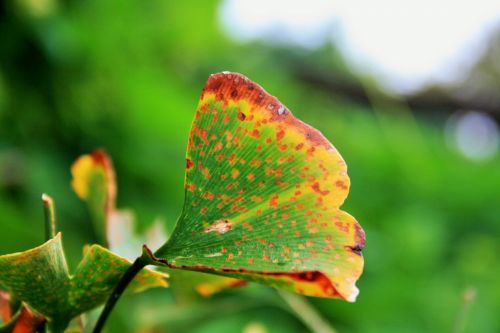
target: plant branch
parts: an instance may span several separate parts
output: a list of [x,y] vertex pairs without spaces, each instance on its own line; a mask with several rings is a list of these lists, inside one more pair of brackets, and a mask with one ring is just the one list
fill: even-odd
[[56,230],[55,209],[55,205],[53,199],[48,195],[44,193],[43,195],[42,193],[42,199],[44,207],[45,223],[45,237],[46,241],[47,241],[53,238],[56,234]]
[[129,284],[133,279],[149,262],[142,256],[136,259],[133,263],[127,270],[121,278],[110,297],[109,297],[104,309],[102,311],[94,328],[93,333],[100,333],[113,309],[120,297],[123,293]]
[[316,310],[307,300],[305,297],[287,292],[279,290],[278,289],[278,293],[293,311],[302,322],[313,332],[318,333],[338,333]]
[[454,328],[452,332],[455,333],[461,333],[465,331],[466,327],[467,321],[469,317],[470,310],[475,300],[476,296],[476,289],[473,287],[469,287],[464,291],[462,301],[462,305],[456,318]]

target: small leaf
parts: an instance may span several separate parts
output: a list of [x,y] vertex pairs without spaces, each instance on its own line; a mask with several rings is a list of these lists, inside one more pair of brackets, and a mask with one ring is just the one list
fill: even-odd
[[10,304],[10,296],[7,292],[0,290],[0,324],[5,323],[10,320],[11,316],[12,316],[11,312],[12,312]]
[[66,297],[69,287],[69,274],[67,264],[63,252],[61,241],[61,234],[59,233],[56,237],[48,241],[40,246],[24,252],[5,255],[0,257],[0,281],[19,299],[27,303],[40,312],[48,317],[57,318],[63,314],[67,307],[66,301]]
[[13,320],[10,328],[10,332],[15,333],[32,333],[39,332],[42,327],[42,325],[46,322],[46,318],[35,311],[29,308],[27,305],[23,304],[19,312]]
[[[68,294],[68,301],[72,309],[71,317],[87,311],[105,302],[124,273],[130,265],[129,261],[98,245],[92,245],[84,249],[84,257],[78,266],[74,274],[71,278],[71,287]],[[166,274],[146,269],[141,270],[128,287],[127,291],[132,292],[140,292],[153,287],[167,287]]]
[[35,311],[31,309],[27,305],[23,303],[14,315],[9,315],[5,320],[3,325],[0,325],[0,333],[23,333],[38,332],[46,321],[45,317]]
[[72,187],[79,197],[88,204],[89,211],[94,221],[94,228],[101,239],[101,244],[105,244],[114,252],[130,260],[134,260],[139,255],[142,245],[146,243],[153,248],[158,248],[165,242],[167,238],[161,222],[157,220],[143,235],[139,235],[134,232],[135,226],[135,221],[132,211],[116,209],[117,184],[112,161],[105,151],[98,149],[89,154],[80,156],[73,164],[71,170],[73,176]]
[[83,155],[72,164],[71,171],[73,177],[71,185],[78,196],[88,204],[89,210],[94,224],[94,228],[98,235],[101,244],[106,245],[106,233],[107,223],[115,209],[116,193],[116,186],[115,175],[111,160],[103,150],[96,150],[88,155]]
[[[61,233],[52,239],[40,246],[24,252],[0,256],[0,282],[6,287],[19,299],[26,303],[58,325],[65,327],[71,318],[104,303],[111,293],[116,284],[125,271],[131,265],[128,261],[97,245],[89,246],[85,252],[84,257],[78,266],[74,276],[70,276],[63,250],[61,240]],[[166,286],[165,274],[143,269],[134,280],[129,289],[131,291],[140,291],[151,287]]]
[[155,253],[159,264],[163,263],[173,268],[196,270],[257,282],[312,296],[333,297],[354,301],[358,293],[355,283],[362,271],[363,265],[361,250],[366,242],[364,232],[354,218],[339,208],[347,196],[350,183],[345,162],[337,151],[321,133],[295,118],[287,108],[257,85],[240,74],[220,73],[210,77],[203,91],[190,134],[186,159],[185,200],[183,211],[171,239]]

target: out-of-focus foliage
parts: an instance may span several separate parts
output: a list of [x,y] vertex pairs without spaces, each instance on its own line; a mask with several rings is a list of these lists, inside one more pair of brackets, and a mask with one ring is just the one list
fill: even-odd
[[[182,208],[186,139],[201,90],[209,74],[225,70],[240,72],[265,86],[303,120],[321,130],[335,144],[347,162],[352,182],[350,196],[343,208],[355,215],[366,231],[365,272],[358,284],[361,291],[356,304],[316,299],[312,301],[340,332],[450,332],[464,319],[465,332],[492,332],[500,330],[500,292],[499,195],[500,157],[476,163],[456,153],[446,144],[443,132],[446,115],[439,109],[425,114],[385,100],[368,81],[363,84],[371,97],[366,103],[335,91],[319,90],[296,75],[313,64],[323,73],[333,73],[339,81],[355,83],[331,45],[315,51],[275,48],[257,43],[240,45],[224,37],[217,22],[218,1],[102,1],[13,0],[1,2],[0,15],[0,254],[32,248],[43,241],[43,213],[39,203],[40,193],[50,192],[57,204],[59,230],[63,230],[70,268],[76,268],[82,245],[97,241],[85,205],[71,192],[69,166],[76,157],[97,147],[104,147],[113,158],[120,188],[119,206],[135,207],[140,230],[145,230],[153,219],[163,217],[170,232]],[[283,307],[273,290],[254,285],[228,290],[204,301],[172,280],[172,290],[158,290],[125,298],[108,324],[111,332],[154,329],[175,332],[249,331],[255,327],[268,332],[304,332],[301,322]],[[477,294],[464,316],[464,293],[472,287]]]

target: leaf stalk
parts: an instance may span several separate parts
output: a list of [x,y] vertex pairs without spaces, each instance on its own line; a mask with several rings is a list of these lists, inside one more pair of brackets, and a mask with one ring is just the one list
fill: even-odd
[[48,194],[42,194],[42,199],[44,207],[45,223],[45,240],[47,241],[55,237],[56,233],[56,228],[55,207],[54,200]]
[[137,274],[146,266],[151,262],[143,254],[135,260],[131,266],[127,270],[123,275],[112,293],[108,299],[106,304],[98,319],[98,320],[94,328],[93,333],[100,333],[102,330],[108,318],[115,306],[117,302],[130,283]]

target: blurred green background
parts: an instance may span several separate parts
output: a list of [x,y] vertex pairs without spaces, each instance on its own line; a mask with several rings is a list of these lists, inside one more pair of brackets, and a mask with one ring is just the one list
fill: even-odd
[[[352,187],[344,209],[354,215],[366,230],[365,271],[358,284],[361,294],[354,305],[337,300],[309,299],[312,304],[340,332],[500,332],[500,156],[496,150],[485,158],[474,158],[455,146],[457,134],[463,133],[462,141],[484,134],[481,126],[458,132],[467,109],[484,109],[483,118],[499,123],[500,67],[491,66],[499,52],[499,38],[494,39],[465,81],[450,88],[437,85],[402,97],[384,91],[371,75],[353,74],[333,42],[313,49],[257,40],[242,42],[229,38],[219,22],[220,1],[98,1],[12,0],[0,3],[0,255],[26,249],[43,243],[43,214],[40,196],[45,191],[56,200],[58,227],[62,230],[71,268],[80,260],[82,245],[96,241],[85,206],[70,189],[70,165],[80,154],[104,147],[113,158],[118,177],[118,206],[135,209],[140,233],[157,218],[164,219],[167,231],[172,229],[183,204],[184,153],[191,122],[201,90],[209,74],[225,70],[243,73],[285,103],[298,117],[322,131],[333,142],[348,163]],[[125,297],[110,320],[109,332],[304,332],[308,329],[291,313],[273,289],[255,285],[225,291],[207,300],[198,296],[178,276],[169,290],[154,290]],[[480,100],[480,89],[496,92],[496,99]],[[488,72],[488,82],[480,84],[472,79]]]

